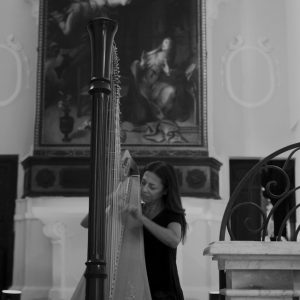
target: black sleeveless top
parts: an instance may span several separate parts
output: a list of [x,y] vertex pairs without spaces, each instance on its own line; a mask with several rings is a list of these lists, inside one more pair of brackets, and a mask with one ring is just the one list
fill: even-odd
[[[170,248],[161,242],[144,227],[144,236],[145,256],[148,279],[152,298],[152,300],[183,300],[184,298],[180,284],[176,262],[176,258],[177,248]],[[164,210],[151,220],[162,227],[166,227],[172,222],[183,224],[183,216],[168,210]]]

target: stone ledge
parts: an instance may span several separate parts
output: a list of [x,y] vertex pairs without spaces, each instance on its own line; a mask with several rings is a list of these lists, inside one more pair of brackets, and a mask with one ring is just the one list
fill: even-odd
[[274,298],[285,299],[287,296],[289,300],[291,296],[292,297],[299,297],[300,295],[300,290],[283,290],[277,289],[279,290],[263,289],[221,289],[220,292],[223,295],[231,297],[258,297],[267,298],[272,297],[272,299]]
[[247,255],[251,256],[264,255],[272,256],[270,255],[289,255],[300,256],[300,243],[292,241],[278,241],[280,242],[268,241],[217,241],[209,244],[209,246],[204,249],[204,255],[219,256],[231,256],[235,257],[238,255]]

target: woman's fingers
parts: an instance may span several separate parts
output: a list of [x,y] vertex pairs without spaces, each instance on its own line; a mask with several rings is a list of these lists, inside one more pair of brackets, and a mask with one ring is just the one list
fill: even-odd
[[137,219],[139,215],[139,211],[138,207],[128,204],[128,206],[127,204],[124,208],[124,211],[131,215],[133,217]]

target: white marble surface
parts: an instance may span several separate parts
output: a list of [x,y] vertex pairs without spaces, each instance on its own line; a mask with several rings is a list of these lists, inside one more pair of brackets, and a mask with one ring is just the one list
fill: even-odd
[[274,290],[249,290],[223,289],[225,290],[221,290],[221,294],[225,295],[226,296],[226,300],[228,299],[237,300],[248,300],[246,299],[253,300],[291,300],[295,299],[292,297],[299,297],[300,295],[300,290],[280,290],[282,289]]
[[296,242],[289,242],[285,241],[277,242],[244,241],[243,241],[219,241],[210,243],[204,250],[204,255],[211,255],[215,256],[220,255],[273,255],[285,255],[300,256],[300,243]]
[[211,256],[213,260],[217,260],[219,270],[225,270],[226,278],[226,289],[221,290],[221,293],[226,296],[226,300],[243,300],[247,299],[256,300],[269,300],[273,299],[290,300],[300,295],[300,244],[297,242],[269,242],[247,241],[218,241],[210,244],[204,251],[204,255]]
[[19,199],[17,202],[15,220],[15,247],[14,260],[13,287],[22,291],[22,300],[69,300],[78,281],[84,270],[85,264],[87,257],[86,253],[87,245],[87,230],[81,227],[79,223],[87,212],[87,198],[83,197],[38,197],[32,198]]

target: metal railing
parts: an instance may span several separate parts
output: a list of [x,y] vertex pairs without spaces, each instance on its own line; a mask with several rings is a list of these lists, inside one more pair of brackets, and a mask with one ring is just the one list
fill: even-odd
[[[243,219],[243,227],[251,233],[257,235],[259,240],[264,241],[268,235],[268,227],[276,212],[284,203],[290,199],[291,195],[295,196],[296,191],[300,188],[300,186],[294,186],[287,172],[287,169],[294,158],[297,151],[300,150],[300,143],[295,143],[280,149],[267,156],[252,167],[240,181],[232,194],[225,209],[221,224],[219,239],[221,241],[225,240],[226,230],[229,234],[231,240],[237,240],[232,228],[232,216],[242,209],[249,208],[249,215]],[[261,175],[271,170],[273,174],[277,174],[275,179],[271,177],[264,184],[261,191],[266,198],[272,199],[273,208],[268,209],[253,199],[258,196],[253,194],[252,184],[257,181],[257,177],[263,176]],[[289,210],[284,217],[275,236],[274,240],[279,241],[283,239],[283,233],[291,217],[295,215],[297,209],[300,205],[295,203],[292,205],[289,204]],[[291,232],[289,236],[284,238],[293,241],[297,240],[300,225]],[[284,157],[282,166],[275,165],[271,162],[280,157]],[[251,225],[251,219],[255,210],[255,217],[260,220],[255,226]],[[279,193],[276,187],[279,183],[280,180],[280,185],[284,187]],[[247,199],[244,198],[246,194]],[[243,193],[241,198],[242,191]]]

